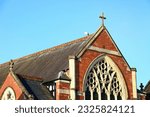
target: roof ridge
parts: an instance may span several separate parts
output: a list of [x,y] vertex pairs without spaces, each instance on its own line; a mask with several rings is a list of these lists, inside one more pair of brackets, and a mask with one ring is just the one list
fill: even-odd
[[[85,40],[90,39],[87,37],[90,37],[94,34],[91,34],[77,39],[75,40],[74,40],[58,45],[54,46],[50,48],[39,51],[32,54],[27,55],[19,58],[14,59],[13,61],[16,62],[19,60],[25,60],[23,59],[34,57],[34,56],[43,54],[47,52],[51,52],[55,50],[59,49],[72,44],[84,41]],[[0,63],[0,68],[3,67],[7,66],[8,63],[9,65],[9,61],[1,64]]]

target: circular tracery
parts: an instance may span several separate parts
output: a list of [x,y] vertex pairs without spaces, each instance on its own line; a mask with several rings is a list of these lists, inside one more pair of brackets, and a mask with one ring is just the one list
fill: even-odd
[[92,99],[101,99],[105,100],[110,99],[112,100],[123,99],[123,92],[121,84],[119,81],[119,76],[117,71],[115,71],[109,62],[104,58],[103,58],[93,65],[91,69],[89,70],[86,81],[85,94],[85,99],[89,100]]

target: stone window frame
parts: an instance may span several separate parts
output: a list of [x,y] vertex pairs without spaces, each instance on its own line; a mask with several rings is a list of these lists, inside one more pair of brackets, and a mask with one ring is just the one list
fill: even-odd
[[[109,56],[105,55],[100,55],[102,56],[99,56],[92,61],[89,66],[85,74],[83,84],[83,89],[84,99],[87,99],[85,98],[86,94],[85,95],[86,88],[87,78],[89,74],[89,73],[96,64],[102,60],[108,61],[107,62],[112,68],[116,73],[117,74],[117,78],[122,89],[122,91],[121,96],[122,100],[127,100],[128,98],[128,93],[126,84],[123,76],[119,68],[116,64]],[[98,99],[101,100],[100,89],[101,89],[99,84],[97,87],[97,90],[99,90]],[[107,100],[110,100],[110,94],[111,94],[110,90],[106,93],[107,95]],[[97,77],[96,80],[98,81]],[[90,98],[93,99],[93,97]]]
[[[3,94],[2,93],[1,100],[16,100],[16,94],[12,87],[9,86],[5,88],[5,90],[4,91]],[[9,99],[8,99],[8,97],[7,97],[7,99],[5,99],[6,97],[5,96],[7,95],[8,96],[8,92],[9,92],[9,94],[11,97],[9,97]],[[11,96],[11,95],[13,95]],[[12,97],[13,96],[13,97]]]

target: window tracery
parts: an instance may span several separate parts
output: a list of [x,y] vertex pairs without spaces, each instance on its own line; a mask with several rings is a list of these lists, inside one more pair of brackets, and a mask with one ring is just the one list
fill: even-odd
[[14,90],[10,87],[7,87],[4,91],[3,95],[2,96],[1,100],[15,100],[16,99]]
[[85,85],[85,99],[88,100],[120,100],[125,98],[124,94],[123,96],[123,92],[125,89],[123,85],[122,87],[122,83],[120,81],[120,77],[119,72],[117,72],[114,68],[114,66],[109,63],[105,58],[98,60],[93,66],[92,66],[87,75]]

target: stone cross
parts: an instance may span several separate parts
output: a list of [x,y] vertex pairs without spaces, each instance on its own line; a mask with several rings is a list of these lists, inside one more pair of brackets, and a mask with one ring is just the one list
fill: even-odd
[[139,90],[143,91],[144,86],[142,82],[140,85],[140,86],[141,89]]
[[103,12],[102,14],[99,18],[103,19],[102,20],[102,26],[104,26],[104,20],[107,18],[103,15],[105,14]]

